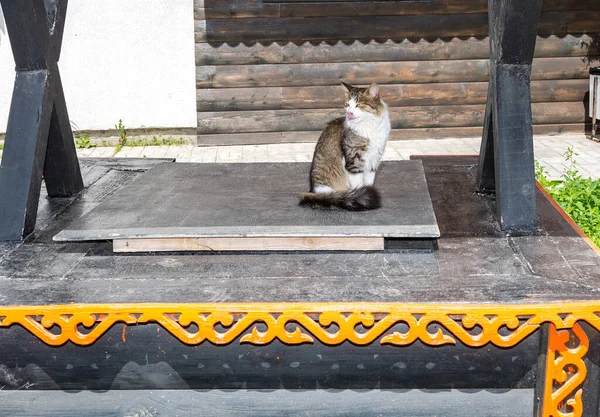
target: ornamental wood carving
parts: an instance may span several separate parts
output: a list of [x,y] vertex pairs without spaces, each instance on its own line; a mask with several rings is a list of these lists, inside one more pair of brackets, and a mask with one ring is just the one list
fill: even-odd
[[474,348],[490,344],[505,348],[514,346],[534,332],[544,323],[551,323],[557,330],[574,328],[577,321],[584,321],[600,331],[600,304],[592,302],[550,305],[467,305],[348,303],[343,304],[327,303],[237,304],[167,304],[24,306],[0,308],[0,328],[18,324],[49,345],[58,346],[68,342],[84,346],[92,344],[116,323],[131,325],[157,323],[183,343],[193,345],[209,342],[219,346],[236,342],[260,345],[267,344],[276,339],[290,345],[312,343],[317,340],[326,345],[335,345],[348,342],[363,346],[376,342],[398,346],[410,345],[418,340],[427,345],[436,346],[461,343]]
[[227,345],[235,342],[262,345],[278,340],[289,345],[319,342],[332,346],[347,342],[362,346],[378,343],[404,347],[418,341],[431,346],[451,345],[460,342],[469,347],[478,348],[490,344],[504,348],[513,347],[540,328],[542,324],[549,323],[550,331],[548,346],[542,417],[581,417],[583,412],[582,385],[586,377],[584,358],[590,342],[578,322],[585,322],[600,332],[600,302],[582,302],[544,305],[472,305],[349,303],[292,303],[142,304],[21,306],[0,307],[0,328],[20,325],[49,346],[60,346],[68,342],[83,346],[91,345],[115,324],[138,325],[157,323],[183,343],[193,345],[209,342],[216,345]]
[[[587,372],[584,359],[589,347],[589,339],[580,326],[576,323],[571,330],[557,330],[551,323],[550,328],[546,367],[546,377],[544,393],[544,404],[543,417],[581,417],[583,412],[583,404],[582,399],[583,391],[581,387],[585,380]],[[554,388],[557,383],[559,388]]]

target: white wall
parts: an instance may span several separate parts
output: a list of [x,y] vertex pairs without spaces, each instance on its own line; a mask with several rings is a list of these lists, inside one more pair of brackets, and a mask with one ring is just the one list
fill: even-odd
[[[93,130],[112,129],[120,118],[128,128],[149,127],[196,127],[196,101],[193,0],[70,0],[68,10],[61,58],[59,62],[70,119],[79,130]],[[4,21],[0,16],[0,132],[5,132],[14,78],[14,64]]]

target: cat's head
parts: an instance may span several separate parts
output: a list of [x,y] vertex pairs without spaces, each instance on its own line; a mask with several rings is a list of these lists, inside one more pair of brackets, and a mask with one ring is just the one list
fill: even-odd
[[380,97],[378,84],[372,83],[368,88],[361,88],[352,86],[343,82],[341,83],[345,89],[345,101],[346,119],[352,121],[357,121],[366,118],[380,117],[385,110],[385,105]]

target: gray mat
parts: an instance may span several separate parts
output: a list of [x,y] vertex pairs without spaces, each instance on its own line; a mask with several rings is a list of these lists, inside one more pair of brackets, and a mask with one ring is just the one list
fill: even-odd
[[438,238],[439,233],[421,161],[384,162],[375,183],[382,195],[384,205],[381,209],[368,212],[325,211],[298,207],[299,195],[308,190],[309,163],[224,164],[188,164],[166,163],[155,166],[54,237],[58,241],[110,240],[120,238],[132,238],[274,236],[370,236],[396,238]]

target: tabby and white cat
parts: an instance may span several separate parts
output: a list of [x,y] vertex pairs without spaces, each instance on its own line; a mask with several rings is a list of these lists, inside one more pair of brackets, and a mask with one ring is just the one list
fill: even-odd
[[310,175],[310,184],[311,192],[302,195],[300,205],[330,209],[337,208],[355,211],[372,210],[381,207],[380,193],[373,187],[376,172],[380,164],[391,129],[387,105],[381,100],[377,84],[372,84],[367,88],[357,88],[342,82],[346,92],[345,106],[346,116],[332,120],[321,135],[316,145]]

